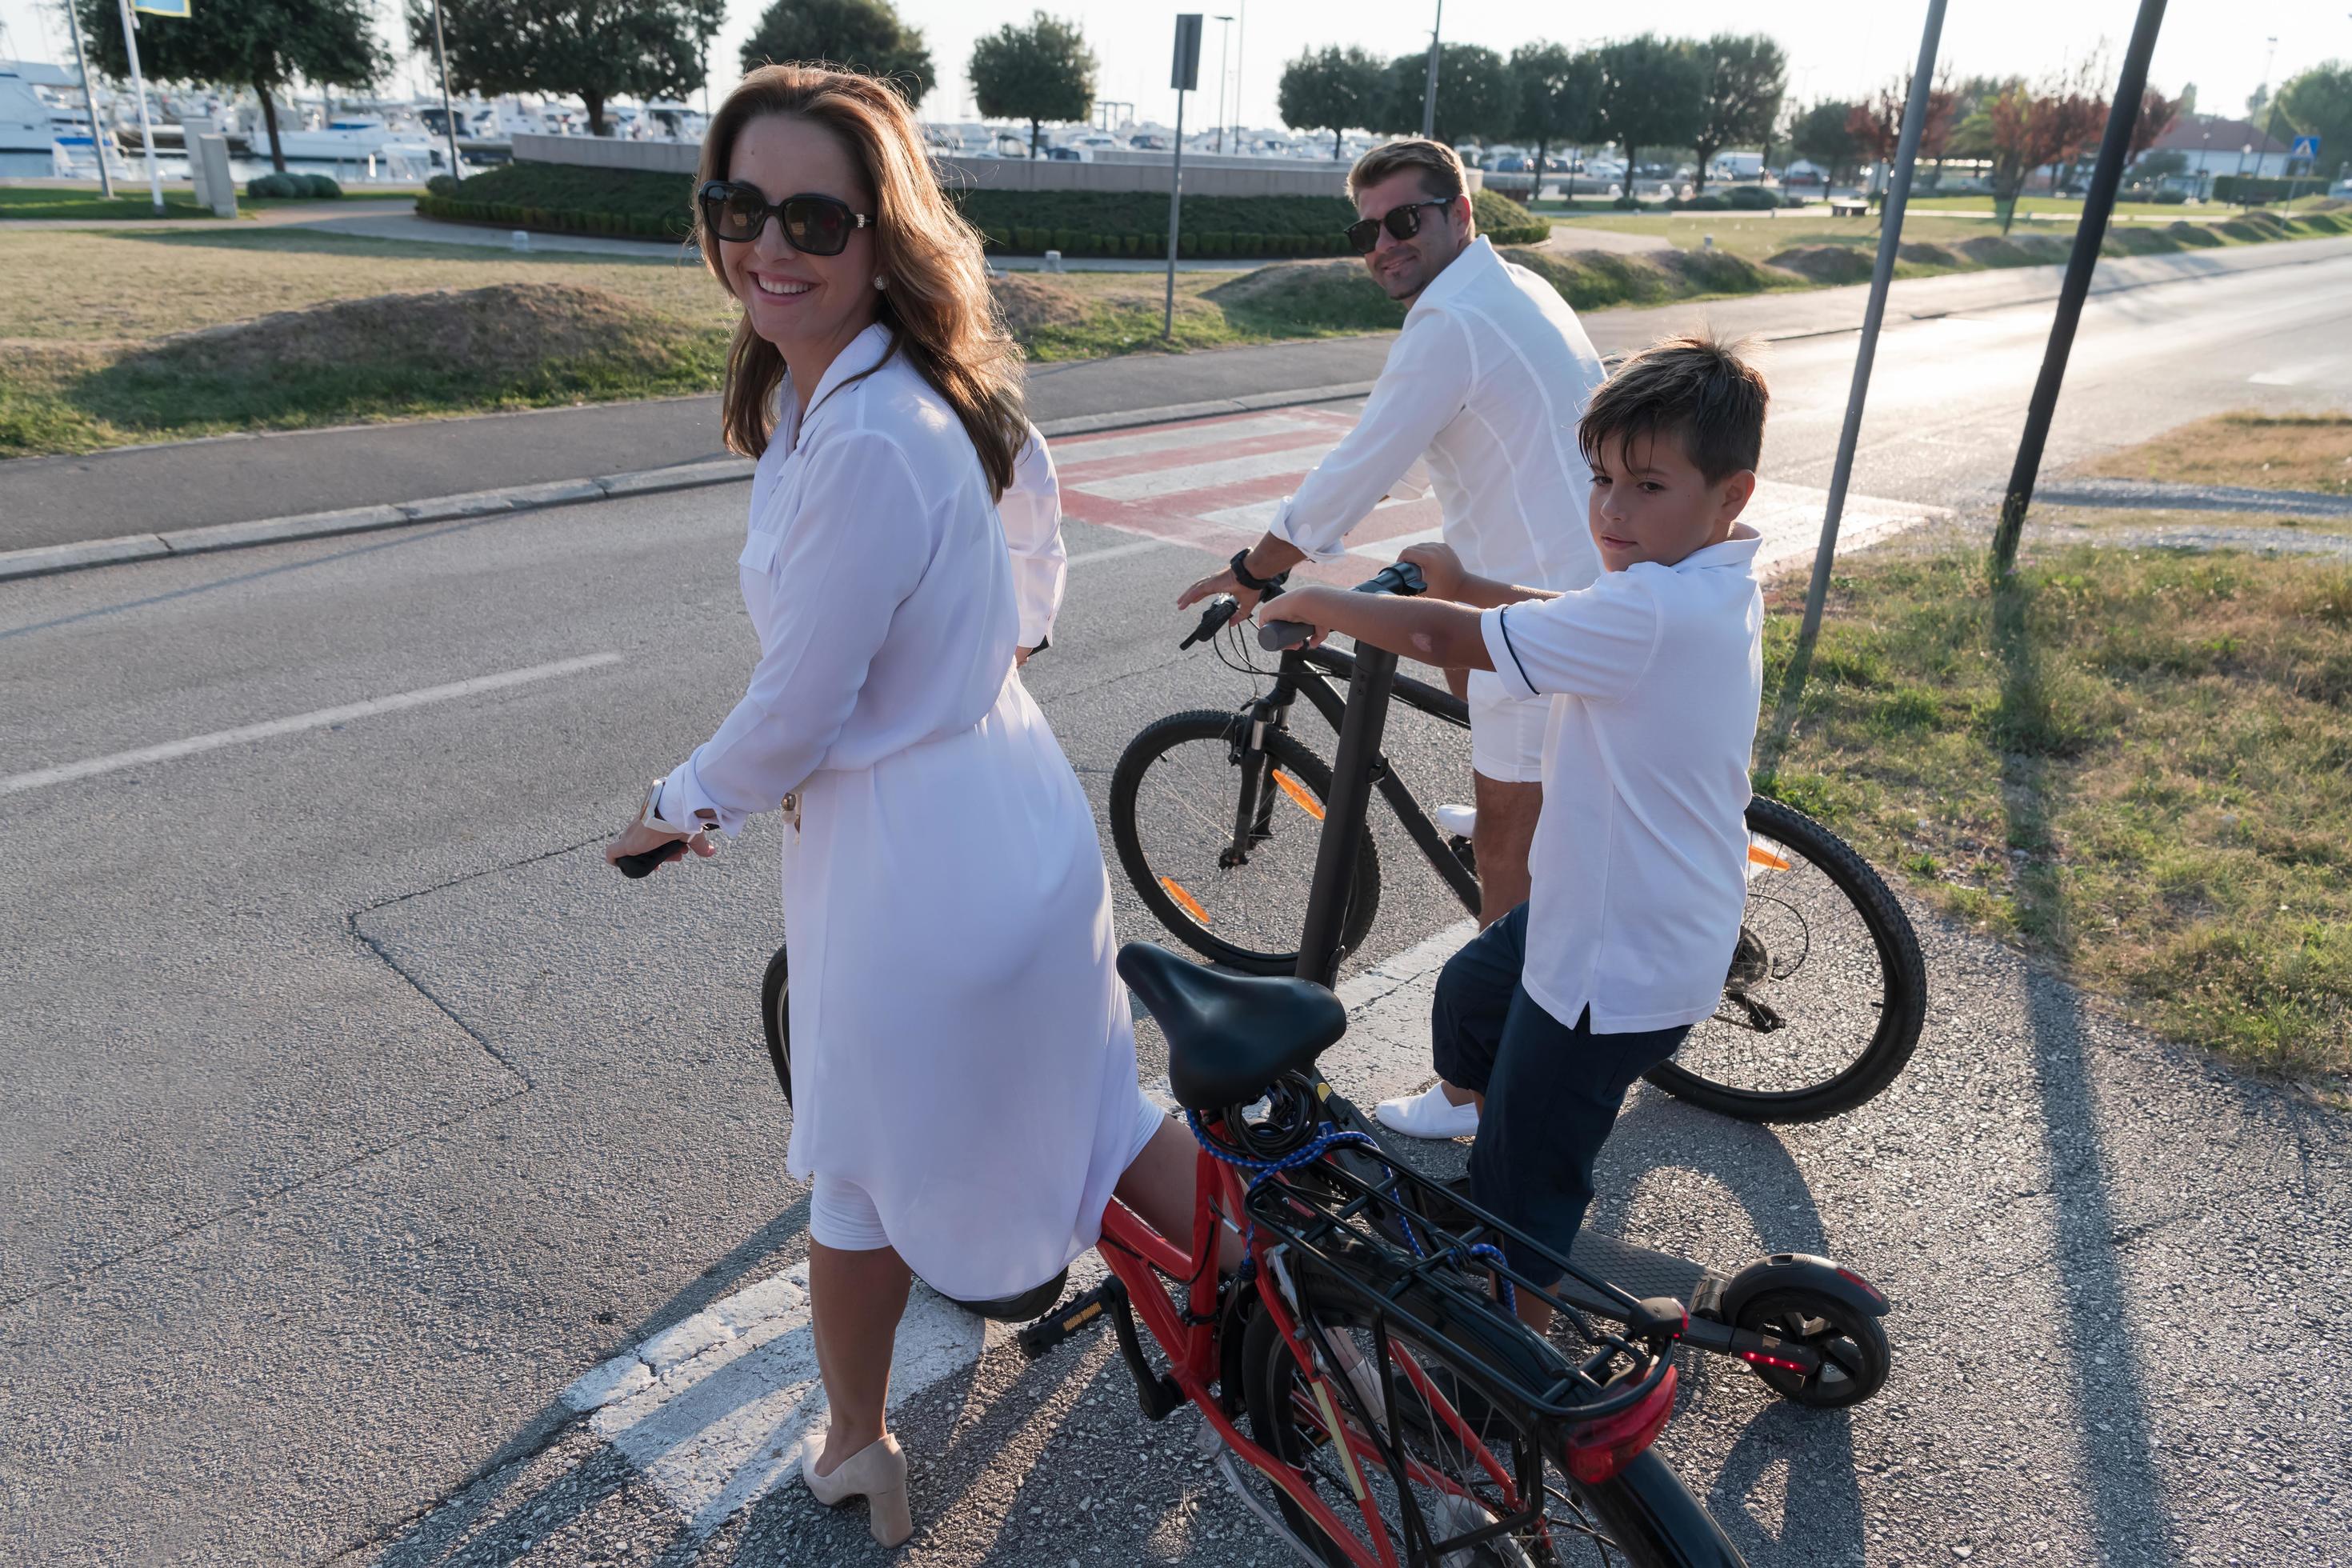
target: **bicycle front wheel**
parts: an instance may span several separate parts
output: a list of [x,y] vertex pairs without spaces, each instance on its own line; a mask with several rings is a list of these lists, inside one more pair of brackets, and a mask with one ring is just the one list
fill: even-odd
[[[1671,1565],[1675,1568],[1738,1568],[1743,1560],[1706,1510],[1654,1452],[1644,1452],[1607,1482],[1586,1483],[1569,1472],[1557,1434],[1484,1396],[1449,1348],[1390,1329],[1387,1362],[1357,1292],[1304,1271],[1300,1279],[1302,1341],[1324,1374],[1321,1391],[1267,1312],[1255,1314],[1244,1340],[1244,1374],[1252,1436],[1294,1470],[1350,1529],[1360,1548],[1370,1544],[1369,1508],[1402,1564],[1433,1568],[1597,1568],[1601,1565]],[[1274,1494],[1292,1532],[1334,1568],[1355,1562],[1347,1547],[1320,1531],[1308,1512],[1278,1490]],[[1321,1352],[1304,1327],[1312,1322],[1339,1358],[1355,1363],[1353,1374],[1320,1367]],[[1507,1527],[1466,1545],[1447,1544],[1513,1521]],[[1391,1405],[1397,1415],[1393,1432],[1382,1429]]]
[[1882,1091],[1908,1062],[1922,1029],[1926,1002],[1924,963],[1916,937],[1898,903],[1868,864],[1821,824],[1786,805],[1759,796],[1748,806],[1748,885],[1740,936],[1717,1014],[1695,1026],[1675,1057],[1647,1076],[1667,1092],[1726,1115],[1759,1121],[1814,1121],[1849,1110]]
[[[1109,800],[1112,836],[1120,863],[1144,903],[1173,936],[1206,958],[1250,974],[1288,974],[1296,969],[1330,785],[1329,768],[1287,732],[1268,727],[1260,750],[1247,746],[1250,720],[1244,714],[1194,710],[1147,726],[1127,747],[1113,773]],[[1376,850],[1369,830],[1361,837],[1341,940],[1350,952],[1360,945],[1378,910],[1379,877]],[[1245,789],[1254,802],[1246,824],[1241,820]]]

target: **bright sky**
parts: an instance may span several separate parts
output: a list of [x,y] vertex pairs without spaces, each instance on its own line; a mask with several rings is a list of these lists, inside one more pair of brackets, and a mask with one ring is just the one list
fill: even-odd
[[[1791,58],[1791,89],[1801,99],[1854,95],[1911,67],[1926,14],[1921,0],[1685,0],[1656,22],[1660,30],[1697,37],[1721,29],[1767,31],[1780,41]],[[2171,0],[2150,79],[2169,92],[2194,79],[2203,110],[2236,112],[2264,74],[2270,37],[2277,38],[2273,81],[2329,58],[2352,59],[2352,4],[2345,0],[2268,0],[2259,7],[2208,0]],[[1385,58],[1425,47],[1432,0],[1224,0],[1238,18],[1232,28],[1242,121],[1265,128],[1278,124],[1275,91],[1282,63],[1311,47],[1357,43]],[[2129,0],[1950,0],[1940,57],[1960,74],[2037,73],[2106,44],[2112,70],[2137,14]],[[1167,86],[1175,10],[1126,0],[1042,0],[1047,9],[1080,21],[1101,62],[1098,98],[1135,103],[1137,119],[1172,121],[1175,96]],[[924,30],[943,80],[923,105],[929,118],[973,118],[961,68],[977,37],[1033,10],[1032,0],[898,0],[902,15]],[[1574,44],[1602,40],[1625,29],[1603,26],[1622,10],[1541,6],[1524,0],[1453,0],[1444,11],[1445,37],[1505,51],[1534,37]],[[0,57],[63,60],[70,55],[70,37],[52,0],[0,0]],[[712,54],[714,89],[722,92],[764,0],[730,0],[728,26]],[[1203,98],[1212,92],[1225,26],[1208,22],[1202,64]],[[373,0],[388,39],[405,56],[397,0]],[[406,59],[400,81],[423,89],[428,78],[420,61]],[[1188,126],[1215,120],[1213,103],[1188,102]]]

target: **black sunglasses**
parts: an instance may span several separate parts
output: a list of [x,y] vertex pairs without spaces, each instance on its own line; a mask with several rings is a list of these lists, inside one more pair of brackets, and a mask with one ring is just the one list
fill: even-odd
[[872,225],[870,216],[855,213],[845,202],[820,195],[795,195],[771,205],[758,187],[744,183],[714,181],[703,185],[697,195],[705,226],[719,240],[741,243],[756,241],[772,216],[780,220],[784,237],[794,249],[808,255],[831,257],[843,253],[854,230]]
[[1381,218],[1365,218],[1346,227],[1344,234],[1351,247],[1360,255],[1370,255],[1376,248],[1380,230],[1384,226],[1392,238],[1402,241],[1411,239],[1417,234],[1421,226],[1420,209],[1429,207],[1450,207],[1455,198],[1444,198],[1403,205],[1391,209]]

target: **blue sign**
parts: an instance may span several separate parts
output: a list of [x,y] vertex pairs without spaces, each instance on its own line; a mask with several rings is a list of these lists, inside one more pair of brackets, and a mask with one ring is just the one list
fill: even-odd
[[2291,153],[2293,159],[2315,160],[2318,155],[2320,138],[2315,135],[2306,135],[2294,138]]
[[186,19],[191,14],[191,0],[131,0],[131,10],[142,14]]

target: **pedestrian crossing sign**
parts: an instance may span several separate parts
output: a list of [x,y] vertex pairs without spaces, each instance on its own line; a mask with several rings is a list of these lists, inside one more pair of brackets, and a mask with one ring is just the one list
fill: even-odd
[[191,16],[192,0],[131,0],[131,9],[141,14],[185,19]]
[[2320,138],[2315,135],[2304,135],[2294,138],[2291,156],[2295,159],[2315,160],[2318,155]]

